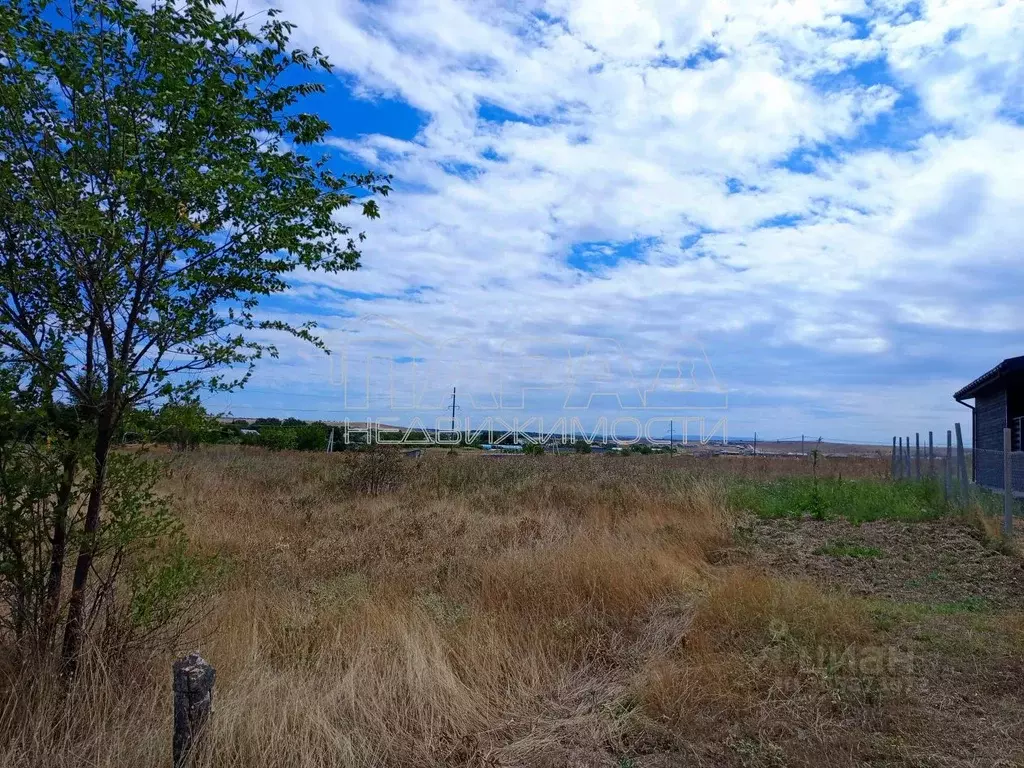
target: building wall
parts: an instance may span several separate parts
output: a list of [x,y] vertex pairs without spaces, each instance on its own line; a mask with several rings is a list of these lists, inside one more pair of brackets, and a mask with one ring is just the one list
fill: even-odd
[[1024,387],[1024,382],[1016,378],[1007,389],[1007,411],[1009,418],[1009,427],[1013,430],[1012,445],[1014,451],[1021,451],[1024,447],[1024,441],[1021,428],[1024,424]]
[[974,454],[975,482],[979,485],[996,488],[1002,488],[1003,465],[1001,452],[1003,447],[1003,429],[1007,426],[1006,421],[1007,395],[1004,389],[987,395],[977,397],[975,401],[974,424]]
[[1008,426],[1012,429],[1011,442],[1012,449],[1016,452],[1012,458],[1013,488],[1015,494],[1020,495],[1024,494],[1024,453],[1020,453],[1024,447],[1024,436],[1022,428],[1024,424],[1024,378],[1018,375],[1009,379],[1007,387],[1007,411],[1009,419]]

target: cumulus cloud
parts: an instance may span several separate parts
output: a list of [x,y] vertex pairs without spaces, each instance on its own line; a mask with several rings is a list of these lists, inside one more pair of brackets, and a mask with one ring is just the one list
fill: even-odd
[[[960,415],[948,397],[957,384],[1013,353],[1024,238],[1024,82],[1024,4],[1003,2],[804,0],[558,0],[526,2],[294,0],[286,8],[300,43],[325,49],[345,82],[344,99],[406,104],[423,117],[414,136],[365,131],[346,122],[345,103],[323,115],[343,128],[329,143],[351,161],[393,173],[398,182],[367,242],[364,270],[338,276],[302,275],[287,312],[314,314],[342,341],[352,316],[382,315],[435,339],[460,339],[449,361],[494,359],[494,339],[545,337],[569,350],[594,337],[612,337],[649,367],[674,360],[682,339],[698,339],[732,391],[733,430],[779,434],[824,419],[844,437],[878,438],[911,428],[909,413],[935,428]],[[265,385],[302,380],[313,397],[332,397],[303,359],[261,372]],[[890,399],[851,395],[870,386],[888,389]],[[467,386],[486,389],[486,374],[476,379],[461,366]],[[914,386],[934,399],[921,408]]]

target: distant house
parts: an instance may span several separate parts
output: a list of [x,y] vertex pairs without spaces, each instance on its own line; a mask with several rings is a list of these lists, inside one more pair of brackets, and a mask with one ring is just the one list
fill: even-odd
[[258,430],[244,428],[239,430],[239,433],[243,435],[257,435],[259,434]]
[[[955,393],[954,399],[972,409],[973,481],[980,486],[995,489],[1003,488],[1003,429],[1011,428],[1011,450],[1022,451],[1022,425],[1024,421],[1024,355],[1005,360]],[[1014,457],[1013,491],[1024,493],[1024,472],[1019,468],[1024,464],[1019,457]],[[974,406],[963,401],[974,399]]]

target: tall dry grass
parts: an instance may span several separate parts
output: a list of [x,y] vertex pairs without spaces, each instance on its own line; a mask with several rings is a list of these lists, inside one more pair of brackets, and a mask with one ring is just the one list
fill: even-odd
[[[841,647],[864,638],[865,621],[850,605],[805,586],[780,583],[741,569],[712,565],[714,553],[730,546],[732,519],[721,483],[702,465],[676,458],[431,456],[398,462],[365,456],[292,454],[221,448],[174,457],[167,487],[199,548],[220,554],[230,566],[200,632],[190,643],[217,667],[216,711],[201,764],[219,767],[621,765],[645,753],[673,753],[724,764],[741,759],[743,750],[720,751],[724,732],[758,733],[774,715],[772,676],[792,672],[785,665],[750,667],[752,658],[777,640],[770,630],[780,621],[797,628],[794,643]],[[65,701],[43,675],[31,679],[7,670],[0,702],[0,764],[11,767],[168,765],[170,728],[169,657],[109,668],[92,664]],[[829,716],[815,705],[803,713],[820,729]]]

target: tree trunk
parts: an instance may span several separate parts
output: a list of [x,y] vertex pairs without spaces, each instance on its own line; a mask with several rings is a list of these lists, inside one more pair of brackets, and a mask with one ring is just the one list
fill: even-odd
[[90,491],[83,531],[84,535],[77,559],[68,606],[68,613],[63,642],[63,662],[65,674],[69,677],[74,677],[85,636],[85,615],[86,588],[96,548],[96,539],[99,529],[107,460],[113,436],[113,421],[110,409],[104,409],[97,432],[94,451],[95,473]]
[[52,644],[61,600],[64,564],[67,554],[67,520],[78,462],[77,452],[71,451],[64,456],[62,478],[52,516],[50,564],[46,587],[45,600],[41,635],[39,639],[41,652],[48,650]]

